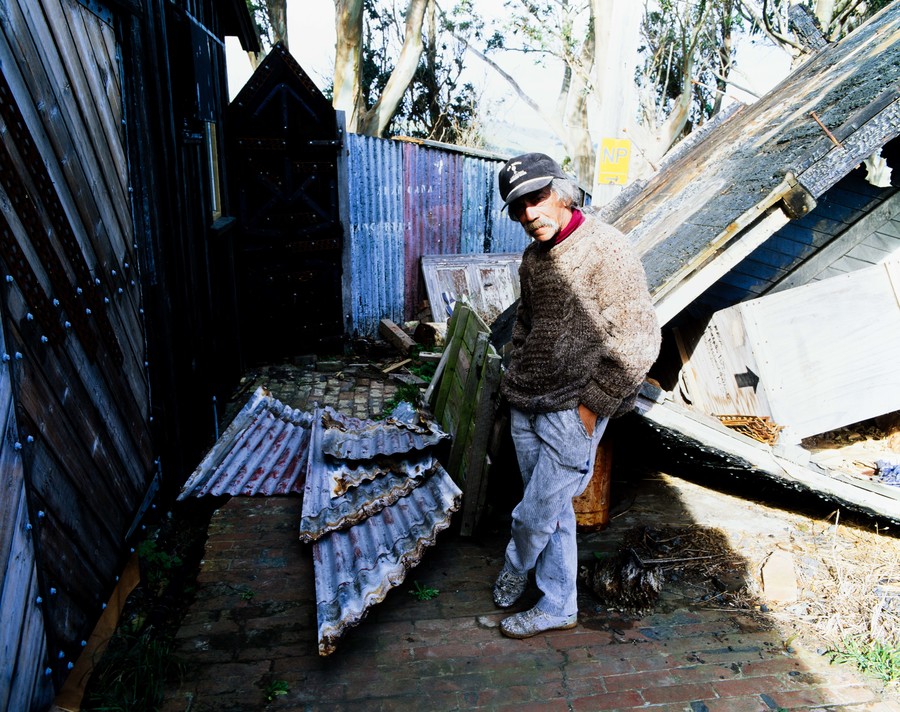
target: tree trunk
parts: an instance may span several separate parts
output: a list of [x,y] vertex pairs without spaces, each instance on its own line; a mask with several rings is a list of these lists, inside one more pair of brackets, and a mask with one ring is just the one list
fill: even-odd
[[417,68],[423,49],[422,29],[426,10],[429,0],[410,0],[407,11],[404,41],[397,63],[380,97],[370,111],[361,120],[357,132],[371,136],[382,136],[409,86]]
[[354,133],[358,131],[362,106],[362,97],[360,88],[363,18],[363,0],[335,0],[336,47],[333,89],[333,108],[345,112],[347,130]]
[[285,48],[289,50],[287,28],[287,7],[286,9],[287,0],[265,0],[272,29],[272,39],[273,45],[282,42]]
[[[618,2],[614,0],[592,0],[592,8],[596,38],[596,53],[594,65],[595,81],[594,93],[598,101],[599,109],[596,125],[596,134],[598,141],[604,138],[627,138],[632,140],[633,148],[629,173],[631,177],[638,175],[642,165],[641,156],[644,147],[639,144],[640,134],[634,112],[638,105],[634,79],[638,61],[638,49],[641,45],[640,27],[644,6],[642,2]],[[604,205],[622,190],[622,185],[593,184],[592,189],[592,204]]]
[[593,63],[596,51],[596,37],[593,18],[591,16],[581,51],[579,61],[586,71],[572,72],[568,66],[564,83],[568,85],[568,98],[565,124],[567,131],[564,140],[567,152],[573,162],[578,181],[590,192],[593,179],[595,155],[588,125],[588,111],[587,104],[589,71]]

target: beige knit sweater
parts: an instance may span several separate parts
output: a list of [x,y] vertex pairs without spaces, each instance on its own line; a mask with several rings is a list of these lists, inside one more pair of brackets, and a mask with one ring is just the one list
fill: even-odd
[[625,237],[618,230],[587,214],[583,223],[561,243],[551,247],[535,241],[525,249],[519,272],[521,297],[512,334],[512,352],[501,390],[512,405],[527,412],[548,412],[574,408],[582,403],[602,417],[614,417],[630,410],[643,379],[657,357],[660,345],[660,331],[642,265]]

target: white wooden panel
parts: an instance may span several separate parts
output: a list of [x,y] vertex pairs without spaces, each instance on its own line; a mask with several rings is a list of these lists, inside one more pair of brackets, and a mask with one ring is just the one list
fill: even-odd
[[503,254],[477,254],[426,256],[421,257],[422,270],[434,322],[446,322],[448,317],[443,294],[447,294],[451,299],[458,300],[465,296],[474,309],[486,324],[490,324],[519,297],[518,267],[521,261],[521,253]]
[[742,313],[736,308],[728,308],[715,314],[691,354],[685,368],[691,375],[687,381],[691,403],[706,413],[714,415],[770,415],[770,409],[764,392],[758,385],[759,368],[744,329]]
[[752,344],[761,379],[775,421],[789,429],[793,436],[801,438],[900,409],[900,370],[897,366],[900,349],[900,307],[888,271],[897,267],[894,260],[883,264],[740,304],[748,339]]

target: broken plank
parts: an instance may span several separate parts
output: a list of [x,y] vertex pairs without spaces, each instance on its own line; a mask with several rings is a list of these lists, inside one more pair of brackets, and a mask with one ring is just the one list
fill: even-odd
[[415,341],[404,332],[399,326],[389,319],[384,318],[379,322],[379,332],[381,336],[399,351],[404,354],[409,354],[416,345]]
[[473,351],[471,365],[465,374],[463,395],[460,404],[460,412],[458,424],[450,454],[447,470],[461,488],[468,484],[460,479],[462,458],[469,440],[473,425],[473,416],[476,404],[476,396],[480,380],[482,368],[489,348],[489,335],[485,333],[478,333],[477,342]]
[[488,451],[497,404],[496,399],[500,384],[502,359],[489,349],[480,378],[473,418],[472,432],[465,453],[465,476],[466,486],[461,515],[462,516],[460,533],[464,536],[469,536],[475,533],[481,518],[486,501],[490,463]]
[[382,372],[386,374],[390,373],[412,362],[412,359],[406,359],[399,362],[393,364],[383,369]]
[[445,416],[444,412],[452,381],[451,376],[455,370],[461,343],[467,320],[472,312],[464,307],[455,310],[448,330],[449,340],[446,349],[448,357],[439,388],[437,399],[434,410],[434,414],[439,423],[444,427]]

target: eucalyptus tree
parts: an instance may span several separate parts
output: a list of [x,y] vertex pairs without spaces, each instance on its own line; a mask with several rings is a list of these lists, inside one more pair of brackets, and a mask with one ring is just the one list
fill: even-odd
[[474,87],[460,79],[464,66],[462,49],[446,30],[445,21],[434,0],[410,0],[401,8],[392,0],[335,0],[336,54],[332,97],[335,108],[345,111],[349,131],[375,136],[402,134],[448,142],[477,142],[476,121],[477,94]]
[[260,40],[261,52],[248,52],[253,69],[255,69],[266,55],[278,42],[282,42],[289,49],[287,25],[287,0],[245,0],[248,9],[255,25]]

